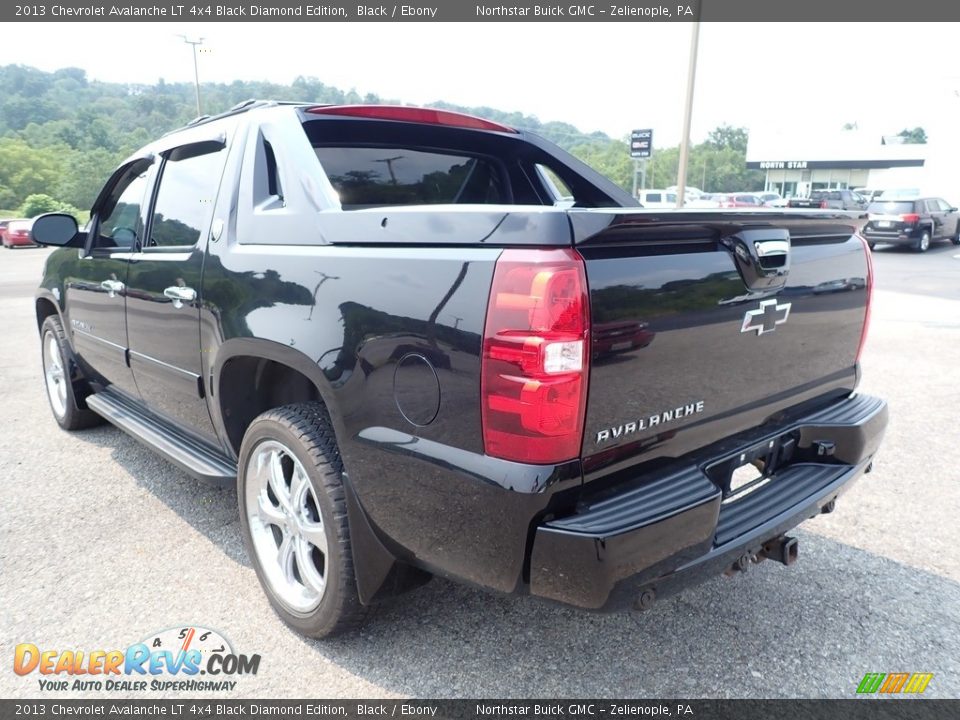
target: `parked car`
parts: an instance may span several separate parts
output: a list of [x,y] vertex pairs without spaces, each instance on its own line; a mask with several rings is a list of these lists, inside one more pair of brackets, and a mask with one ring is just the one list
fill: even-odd
[[677,196],[675,192],[659,189],[646,189],[638,192],[638,199],[641,205],[646,208],[674,209],[677,205]]
[[882,200],[873,202],[868,208],[867,221],[861,231],[872,250],[877,242],[911,246],[920,253],[929,249],[931,243],[938,240],[948,240],[960,246],[960,214],[957,207],[953,206],[941,198],[917,198],[910,200]]
[[751,193],[731,193],[722,195],[719,201],[722,208],[760,208],[762,204],[757,196]]
[[867,208],[867,202],[863,197],[853,191],[844,189],[833,189],[829,190],[813,190],[807,198],[801,198],[793,197],[788,202],[787,207],[796,208],[810,208],[852,210],[861,210]]
[[31,228],[33,223],[33,219],[16,219],[8,222],[2,233],[2,243],[5,248],[10,249],[17,247],[26,247],[35,245],[30,233]]
[[[34,239],[52,247],[35,301],[45,387],[54,419],[66,431],[108,420],[190,474],[237,488],[240,525],[248,556],[269,601],[282,619],[302,634],[321,637],[356,628],[368,607],[429,580],[434,574],[504,593],[527,594],[591,610],[645,607],[693,582],[767,558],[790,566],[798,555],[791,528],[833,507],[843,492],[872,467],[888,417],[884,401],[856,392],[873,282],[844,296],[814,295],[813,286],[837,278],[870,277],[869,252],[855,225],[822,213],[783,215],[750,211],[650,214],[622,189],[555,145],[523,130],[444,110],[383,106],[322,106],[251,102],[168,134],[124,160],[99,193],[85,231],[63,213],[42,216],[33,224]],[[576,207],[562,209],[536,169],[545,165],[575,197]],[[117,542],[110,553],[140,552],[135,543]],[[594,360],[591,339],[611,354]],[[650,342],[661,327],[669,339]],[[767,617],[770,607],[744,610]]]
[[880,189],[860,188],[854,188],[854,192],[862,196],[868,204],[881,196],[885,191]]
[[695,199],[692,199],[685,202],[685,207],[694,208],[706,208],[713,209],[721,207],[722,194],[714,193],[703,193]]
[[775,207],[777,203],[783,200],[779,193],[773,192],[761,192],[755,194],[762,205],[768,207]]

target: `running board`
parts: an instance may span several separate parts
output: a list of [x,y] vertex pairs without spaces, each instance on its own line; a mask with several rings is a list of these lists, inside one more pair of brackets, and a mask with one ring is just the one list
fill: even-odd
[[236,479],[236,464],[214,449],[165,421],[158,418],[133,402],[108,390],[90,395],[85,399],[88,407],[114,425],[146,445],[169,461],[197,479],[220,484],[233,484]]

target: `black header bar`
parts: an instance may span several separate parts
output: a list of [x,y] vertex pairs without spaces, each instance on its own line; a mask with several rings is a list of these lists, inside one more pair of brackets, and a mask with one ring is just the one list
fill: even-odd
[[[689,22],[697,20],[708,22],[851,22],[850,43],[865,42],[861,23],[882,21],[911,22],[960,20],[960,4],[935,0],[913,0],[909,3],[890,0],[805,0],[798,2],[759,0],[614,0],[610,2],[538,2],[527,0],[482,1],[416,0],[383,3],[336,0],[281,0],[201,2],[155,0],[104,2],[100,0],[37,0],[29,3],[4,3],[0,9],[0,22],[53,22],[166,21],[179,23],[221,21],[251,22],[280,21],[355,22],[359,21],[482,22],[524,21],[577,22]],[[760,33],[756,39],[758,52],[778,49],[778,38]]]

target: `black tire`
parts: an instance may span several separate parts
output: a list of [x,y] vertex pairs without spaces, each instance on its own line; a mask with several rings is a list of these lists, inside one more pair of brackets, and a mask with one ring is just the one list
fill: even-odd
[[956,245],[960,246],[960,222],[958,222],[957,228],[956,232],[953,237],[950,238],[952,243]]
[[[263,413],[250,424],[242,441],[238,464],[238,493],[240,516],[246,549],[270,603],[282,620],[298,632],[311,637],[323,638],[354,631],[362,622],[368,609],[360,604],[355,577],[344,487],[341,480],[343,467],[332,425],[325,407],[321,403],[309,402],[282,406]],[[250,494],[269,496],[267,488],[257,489],[264,481],[256,476],[255,465],[262,457],[266,447],[274,448],[279,446],[293,454],[276,463],[278,467],[290,468],[289,490],[294,487],[295,458],[305,472],[310,488],[306,490],[310,512],[318,512],[325,536],[325,554],[317,545],[309,544],[308,559],[323,557],[323,572],[325,583],[315,607],[299,609],[283,598],[297,582],[308,592],[310,584],[302,578],[299,551],[289,553],[294,557],[289,566],[296,568],[296,577],[279,578],[276,573],[280,570],[278,558],[289,535],[297,535],[296,523],[278,525],[264,522],[248,513]],[[283,503],[278,500],[272,510],[283,514]],[[274,537],[276,554],[270,555],[270,534]],[[305,518],[316,526],[317,518]],[[270,566],[265,568],[262,552]],[[295,542],[304,542],[300,534]]]
[[928,251],[931,241],[931,234],[929,229],[924,229],[915,246],[915,251],[922,253]]
[[876,245],[876,242],[872,241],[868,241],[868,243],[867,243],[870,250],[874,250]]
[[[55,314],[45,319],[41,327],[41,358],[44,375],[44,383],[53,416],[62,429],[70,431],[84,429],[104,423],[100,416],[83,406],[82,402],[90,392],[82,389],[83,383],[77,379],[77,370],[73,364],[61,322]],[[62,385],[51,380],[50,374],[59,375]],[[55,345],[56,358],[53,357],[53,349],[47,345],[52,341]],[[55,359],[59,361],[59,373],[54,368]]]

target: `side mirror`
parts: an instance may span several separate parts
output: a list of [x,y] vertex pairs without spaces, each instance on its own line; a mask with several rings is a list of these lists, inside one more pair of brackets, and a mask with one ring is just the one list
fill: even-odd
[[959,208],[955,207],[950,207],[948,211],[949,212],[957,212]]
[[48,246],[70,246],[72,241],[78,237],[78,225],[76,219],[71,215],[63,213],[49,213],[38,217],[34,220],[31,230],[31,236],[35,243]]

